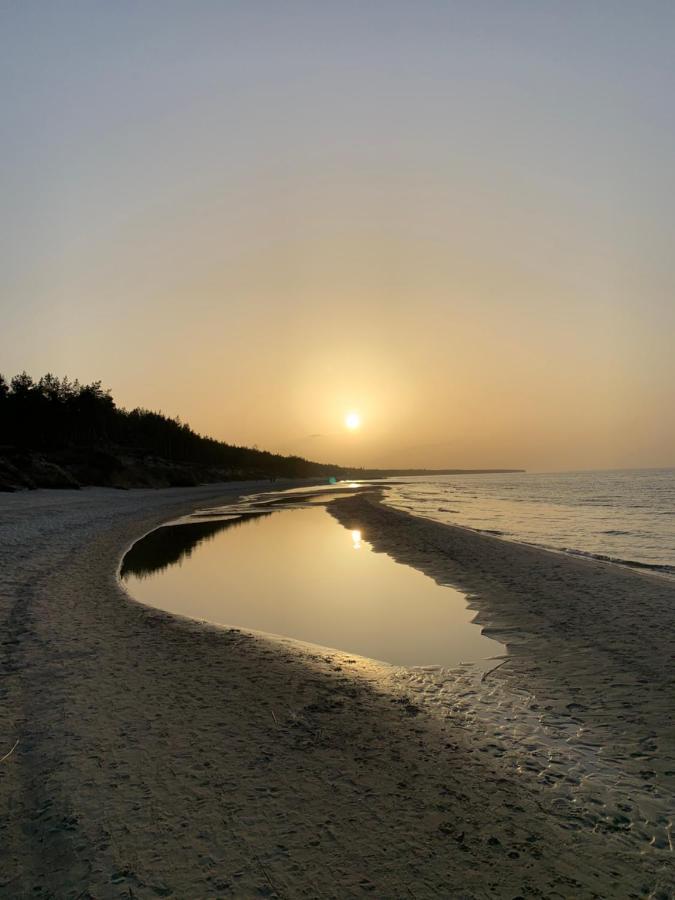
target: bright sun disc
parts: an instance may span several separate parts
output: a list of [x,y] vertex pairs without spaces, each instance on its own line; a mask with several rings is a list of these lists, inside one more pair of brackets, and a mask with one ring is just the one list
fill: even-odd
[[354,430],[358,428],[361,424],[361,420],[359,414],[355,412],[351,412],[346,415],[345,420],[345,424],[348,429]]

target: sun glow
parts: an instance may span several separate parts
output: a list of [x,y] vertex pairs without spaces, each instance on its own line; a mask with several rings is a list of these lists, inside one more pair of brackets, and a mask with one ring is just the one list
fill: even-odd
[[356,412],[351,411],[345,417],[345,424],[347,428],[351,430],[355,430],[359,428],[361,424],[361,419],[360,415]]

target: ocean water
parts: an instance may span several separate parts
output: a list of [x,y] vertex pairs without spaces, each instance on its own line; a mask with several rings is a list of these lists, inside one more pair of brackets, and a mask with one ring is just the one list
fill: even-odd
[[539,545],[567,553],[591,556],[675,576],[675,469],[627,470],[420,477],[399,480],[387,489],[386,503],[424,517],[497,535],[502,538]]

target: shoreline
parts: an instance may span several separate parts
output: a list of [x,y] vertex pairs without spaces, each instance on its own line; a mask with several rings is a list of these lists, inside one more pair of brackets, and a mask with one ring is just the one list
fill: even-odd
[[675,567],[666,563],[647,563],[639,561],[623,559],[580,549],[568,549],[521,539],[507,535],[498,531],[473,527],[456,522],[444,522],[438,519],[385,503],[386,508],[394,510],[408,516],[413,519],[420,519],[449,528],[462,530],[501,541],[510,544],[514,544],[569,558],[588,561],[627,570],[637,574],[643,574],[675,582]]
[[402,511],[440,523],[470,528],[474,531],[572,556],[585,557],[650,572],[675,579],[675,547],[672,540],[672,505],[669,501],[675,469],[533,474],[524,477],[473,479],[464,485],[457,479],[431,480],[422,483],[411,480],[387,493],[387,504]]
[[[519,740],[528,728],[540,745],[526,766],[539,772],[546,768],[545,753],[563,753],[567,758],[555,780],[594,776],[601,789],[568,797],[597,828],[637,833],[648,843],[673,852],[672,813],[675,806],[675,742],[672,698],[675,694],[675,583],[661,575],[484,534],[464,526],[440,523],[387,506],[377,492],[333,501],[327,508],[346,528],[358,523],[375,549],[423,572],[439,583],[449,583],[463,591],[484,633],[507,645],[507,660],[492,677],[512,697],[519,697],[524,689],[539,701],[519,710],[512,739]],[[597,748],[593,771],[586,771],[583,761],[589,747]],[[437,704],[432,673],[420,693],[429,692],[431,704]],[[649,812],[650,827],[643,821],[640,804]],[[608,735],[612,736],[612,748],[606,748]]]
[[[358,513],[373,546],[439,579],[453,577],[488,628],[507,637],[509,660],[480,678],[470,671],[403,670],[327,650],[176,618],[131,600],[117,580],[118,563],[132,542],[169,518],[210,502],[269,489],[269,485],[228,485],[189,489],[14,494],[3,496],[0,529],[0,609],[4,631],[0,687],[0,757],[19,738],[15,751],[0,766],[0,834],[5,860],[0,877],[0,897],[308,896],[464,897],[542,896],[609,897],[669,895],[672,873],[671,851],[633,838],[645,822],[603,830],[568,807],[557,777],[555,759],[542,768],[552,722],[544,722],[532,751],[518,738],[531,688],[545,695],[556,671],[569,691],[570,661],[553,632],[566,624],[552,605],[543,571],[529,581],[536,610],[526,608],[518,575],[522,554],[547,552],[525,546],[512,558],[509,590],[497,588],[500,556],[486,535],[471,533],[472,555],[482,541],[478,575],[458,556],[461,538],[449,549],[447,527],[380,508],[368,495],[331,501],[327,509],[345,520]],[[561,715],[594,736],[592,717],[603,715],[606,730],[624,698],[649,694],[638,680],[625,686],[610,703]],[[609,643],[594,645],[585,635],[590,673],[617,671]],[[586,620],[575,607],[564,649],[577,651]],[[669,749],[662,739],[638,764],[650,766]],[[653,675],[668,636],[655,633],[657,651],[644,676]],[[613,653],[624,664],[631,659],[615,635]],[[666,728],[654,717],[648,741]],[[660,771],[645,781],[661,791]],[[564,557],[576,569],[594,562]],[[543,640],[549,657],[536,659]],[[584,697],[584,686],[565,696]],[[642,601],[659,608],[657,596]]]

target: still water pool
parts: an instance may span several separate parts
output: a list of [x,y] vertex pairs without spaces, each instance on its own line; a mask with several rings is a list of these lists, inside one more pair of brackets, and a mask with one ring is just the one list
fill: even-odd
[[372,550],[365,532],[345,530],[320,504],[221,520],[199,519],[159,528],[135,544],[124,559],[121,574],[129,593],[141,602],[174,613],[221,624],[272,633],[400,665],[455,665],[467,662],[481,662],[504,653],[503,645],[483,635],[463,595],[452,587],[436,584],[431,578]]

